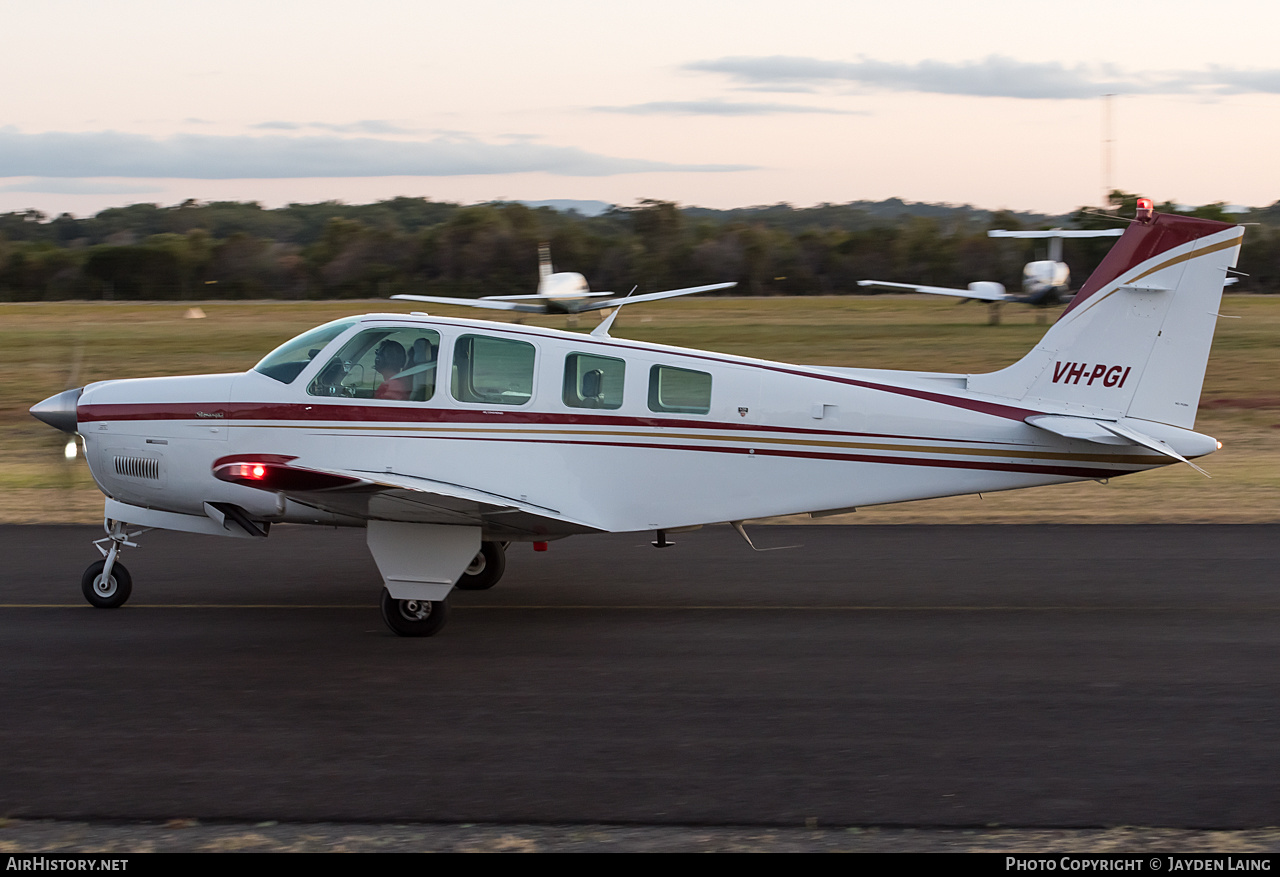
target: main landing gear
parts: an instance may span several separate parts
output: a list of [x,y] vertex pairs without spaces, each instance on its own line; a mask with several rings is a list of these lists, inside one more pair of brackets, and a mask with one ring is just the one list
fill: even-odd
[[388,627],[399,636],[412,637],[425,637],[432,636],[441,630],[448,621],[449,609],[447,601],[407,600],[396,600],[385,587],[381,596],[381,610],[383,618]]
[[[414,637],[432,636],[439,632],[448,621],[449,606],[446,600],[396,600],[385,587],[381,595],[381,610],[384,621],[391,630],[399,636]],[[454,587],[463,590],[484,590],[492,587],[499,581],[505,570],[505,543],[481,542],[481,548]]]
[[489,589],[499,581],[505,570],[505,553],[503,544],[496,542],[481,542],[481,549],[455,585],[456,588],[463,590],[482,590]]
[[[104,528],[108,535],[94,543],[104,558],[89,565],[82,576],[81,587],[85,599],[96,608],[112,609],[120,607],[129,599],[132,589],[131,576],[123,564],[118,562],[117,557],[123,547],[138,547],[131,539],[150,529],[126,532],[124,523],[107,518],[104,522]],[[111,542],[109,549],[102,544]]]

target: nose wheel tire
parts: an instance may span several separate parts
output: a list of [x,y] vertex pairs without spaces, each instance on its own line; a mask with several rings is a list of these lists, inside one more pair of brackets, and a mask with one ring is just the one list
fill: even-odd
[[117,561],[113,566],[110,577],[104,579],[102,574],[105,567],[105,560],[100,560],[88,566],[82,577],[82,593],[89,603],[98,608],[110,609],[122,606],[130,598],[132,587],[131,576],[123,564]]
[[399,636],[414,637],[425,637],[432,636],[440,631],[448,621],[449,609],[446,601],[396,600],[384,587],[381,598],[381,610],[383,618],[388,627]]
[[482,590],[490,588],[499,581],[505,570],[505,552],[501,543],[486,541],[481,544],[481,549],[455,585],[456,588],[463,590]]

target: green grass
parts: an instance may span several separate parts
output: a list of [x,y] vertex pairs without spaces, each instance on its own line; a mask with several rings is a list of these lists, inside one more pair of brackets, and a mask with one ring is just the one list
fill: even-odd
[[[184,319],[188,304],[89,303],[0,304],[0,419],[0,521],[99,520],[102,504],[82,461],[68,464],[60,457],[64,437],[28,416],[28,406],[56,392],[96,380],[159,375],[241,371],[248,368],[275,346],[322,322],[360,312],[406,312],[414,308],[392,301],[200,303],[206,319]],[[856,521],[1280,521],[1280,398],[1280,297],[1228,296],[1221,312],[1242,318],[1220,320],[1196,428],[1221,439],[1226,448],[1203,463],[1215,477],[1210,482],[1183,465],[1114,481],[1104,487],[1093,483],[916,503],[859,511]],[[1000,326],[988,326],[986,307],[924,297],[860,296],[746,299],[696,298],[627,307],[617,319],[613,336],[802,363],[968,373],[996,370],[1022,357],[1048,329],[1031,309],[1006,306]],[[477,311],[432,305],[433,315],[477,317]],[[528,323],[572,329],[567,317],[536,317]],[[585,332],[596,325],[599,315],[583,315],[575,328]]]

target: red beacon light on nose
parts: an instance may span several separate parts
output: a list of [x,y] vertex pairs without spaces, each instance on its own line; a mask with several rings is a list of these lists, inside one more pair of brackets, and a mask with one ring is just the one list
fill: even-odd
[[1154,216],[1154,208],[1153,201],[1148,198],[1138,198],[1136,206],[1136,217],[1137,221],[1145,223],[1153,220]]

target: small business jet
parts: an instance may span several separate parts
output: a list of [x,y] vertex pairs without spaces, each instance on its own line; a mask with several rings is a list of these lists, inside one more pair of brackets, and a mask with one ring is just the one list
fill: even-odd
[[275,522],[363,527],[382,580],[382,617],[396,634],[425,637],[441,630],[452,589],[490,588],[503,573],[505,545],[605,532],[655,531],[659,548],[673,530],[727,521],[745,537],[742,521],[768,516],[830,513],[869,505],[1116,477],[1203,457],[1221,445],[1193,429],[1226,273],[1235,263],[1244,229],[1225,223],[1154,212],[1148,201],[1057,322],[1022,360],[991,374],[953,374],[797,365],[612,338],[615,311],[590,334],[416,314],[367,314],[325,324],[281,345],[247,373],[98,382],[51,397],[30,409],[41,421],[82,437],[90,472],[106,495],[103,558],[86,569],[81,587],[90,604],[108,609],[125,603],[133,585],[118,555],[146,527],[242,538],[265,538]]
[[1023,273],[1023,288],[1021,294],[1009,293],[1002,283],[991,281],[971,282],[966,289],[960,289],[871,280],[858,280],[858,286],[903,290],[998,303],[1022,303],[1040,307],[1051,307],[1066,303],[1071,297],[1069,268],[1062,260],[1062,242],[1064,238],[1120,237],[1125,229],[1085,230],[1052,229],[1040,231],[990,230],[988,236],[994,238],[1049,239],[1048,259],[1026,263]]
[[532,295],[492,296],[470,299],[403,294],[391,296],[391,299],[538,314],[564,314],[575,315],[583,312],[613,308],[622,303],[632,304],[736,287],[736,282],[719,283],[638,295],[618,296],[611,292],[591,292],[584,276],[575,272],[554,272],[550,257],[549,245],[544,243],[539,246],[539,283],[537,293]]

